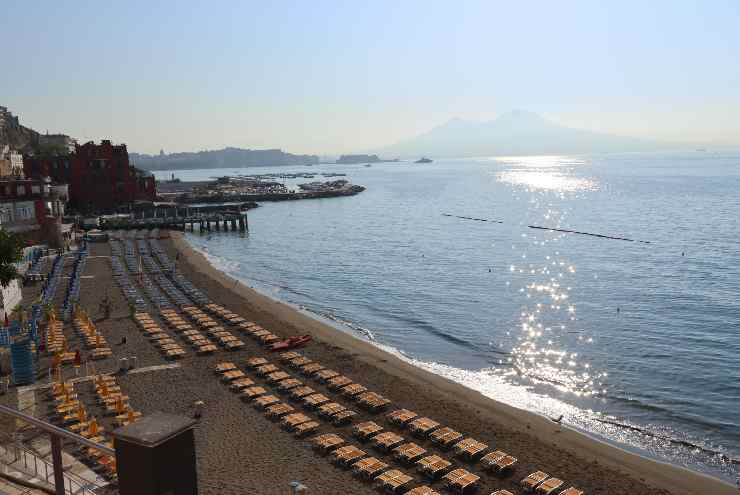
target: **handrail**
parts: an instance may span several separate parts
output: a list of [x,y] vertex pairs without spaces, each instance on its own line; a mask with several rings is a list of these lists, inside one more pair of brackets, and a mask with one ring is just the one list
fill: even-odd
[[56,426],[34,417],[4,405],[0,405],[0,414],[5,414],[14,417],[41,429],[53,435],[64,438],[97,450],[109,455],[115,455],[115,450],[105,445],[97,443],[77,434]]

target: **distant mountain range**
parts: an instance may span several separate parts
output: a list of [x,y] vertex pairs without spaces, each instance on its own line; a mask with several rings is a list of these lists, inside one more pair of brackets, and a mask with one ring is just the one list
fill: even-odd
[[456,118],[421,135],[375,151],[382,156],[415,157],[423,156],[442,157],[462,157],[504,155],[569,154],[578,153],[649,151],[667,148],[665,144],[648,140],[610,135],[565,127],[549,121],[534,113],[520,110],[515,110],[502,115],[494,120],[486,122],[468,121]]
[[264,166],[301,165],[311,165],[319,163],[319,157],[315,155],[296,155],[284,152],[278,149],[262,150],[253,150],[228,147],[220,150],[192,152],[152,155],[133,153],[129,153],[130,161],[140,168],[147,170],[205,169],[218,168],[235,168]]

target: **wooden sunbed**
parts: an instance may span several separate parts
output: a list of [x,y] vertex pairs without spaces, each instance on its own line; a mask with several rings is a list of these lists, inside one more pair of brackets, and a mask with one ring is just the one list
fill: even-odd
[[389,405],[391,401],[378,394],[374,392],[365,392],[356,397],[356,399],[360,405],[372,412],[377,412],[383,409]]
[[314,374],[324,369],[324,368],[325,367],[318,363],[313,363],[300,367],[299,369],[301,373],[307,376]]
[[584,491],[577,489],[573,487],[569,487],[569,488],[561,492],[559,495],[583,495]]
[[454,445],[455,454],[460,457],[469,461],[480,458],[488,448],[488,445],[469,437],[459,442]]
[[521,480],[520,484],[525,491],[532,492],[540,484],[546,480],[550,476],[548,474],[542,471],[537,471],[533,473]]
[[223,363],[218,363],[215,367],[216,374],[217,373],[224,373],[230,371],[236,370],[237,366],[232,362],[221,362]]
[[492,493],[491,495],[515,495],[510,492],[510,491],[501,489],[503,490],[498,490]]
[[398,446],[393,449],[393,454],[396,459],[406,464],[412,464],[425,455],[427,450],[413,442],[409,442]]
[[246,376],[241,370],[234,369],[236,370],[228,371],[222,374],[222,381],[227,382],[242,378]]
[[229,385],[230,389],[235,392],[238,392],[249,387],[254,385],[254,381],[246,377],[242,377],[233,381]]
[[354,383],[341,388],[340,390],[343,395],[354,398],[358,395],[367,391],[367,388],[360,384]]
[[462,494],[474,491],[477,486],[480,477],[464,469],[455,469],[447,474],[443,477],[445,484],[449,490]]
[[281,421],[282,425],[286,428],[292,430],[300,424],[306,422],[311,421],[311,418],[301,413],[293,413],[283,417]]
[[334,415],[347,409],[346,407],[338,403],[334,402],[330,402],[322,405],[318,408],[318,411],[320,416],[328,418]]
[[279,356],[280,361],[285,362],[287,362],[300,357],[302,356],[298,353],[293,351],[286,351],[288,352],[281,353]]
[[324,453],[327,453],[339,447],[345,443],[344,439],[340,436],[335,434],[327,434],[319,435],[311,439],[315,449],[316,449]]
[[269,406],[265,409],[266,415],[271,418],[276,419],[288,414],[292,413],[296,410],[288,404],[282,403],[278,403]]
[[254,400],[253,403],[254,407],[261,409],[264,409],[269,406],[280,403],[280,399],[273,395],[262,395]]
[[329,369],[323,369],[312,375],[321,382],[325,382],[331,379],[339,376],[339,373],[333,370]]
[[289,378],[280,382],[278,386],[280,392],[287,392],[297,387],[303,386],[302,382],[298,380],[293,378]]
[[542,483],[536,488],[536,493],[544,495],[550,495],[556,490],[561,487],[565,483],[560,479],[552,477],[546,480]]
[[436,491],[430,487],[423,485],[425,486],[420,486],[406,492],[405,495],[441,495]]
[[330,402],[330,399],[324,395],[319,393],[314,394],[303,397],[303,401],[306,406],[310,408],[314,409],[322,405]]
[[247,366],[251,368],[255,368],[268,364],[268,363],[267,359],[259,357],[255,357],[247,359],[246,364]]
[[272,373],[280,371],[280,367],[279,369],[276,365],[270,364],[264,364],[266,365],[259,366],[255,368],[255,371],[261,376],[265,376]]
[[433,431],[441,425],[437,422],[427,417],[425,417],[415,419],[409,423],[408,422],[408,427],[413,434],[420,437],[426,437]]
[[294,434],[299,437],[307,435],[315,431],[320,427],[320,423],[313,421],[302,423],[298,425],[294,428]]
[[331,418],[332,423],[338,426],[346,424],[350,422],[353,417],[357,415],[357,412],[347,409],[343,411],[335,414]]
[[327,382],[328,387],[333,390],[335,390],[350,384],[353,383],[351,379],[345,376],[340,375],[330,379]]
[[444,427],[436,430],[431,433],[429,437],[432,442],[438,445],[443,448],[450,448],[454,444],[461,440],[463,436],[460,432],[456,431],[449,427]]
[[400,494],[413,480],[413,478],[399,470],[395,469],[394,470],[386,471],[375,478],[375,480],[383,491],[394,494]]
[[274,383],[290,378],[290,375],[287,373],[282,371],[279,371],[268,374],[266,378],[269,382]]
[[436,455],[430,455],[421,459],[416,463],[419,469],[424,475],[433,480],[438,478],[444,474],[452,465],[450,462]]
[[343,466],[347,466],[366,456],[366,453],[355,446],[351,445],[347,445],[338,448],[331,453],[335,463]]
[[295,400],[303,399],[302,398],[316,393],[316,391],[310,387],[306,386],[299,387],[293,388],[290,392],[291,397]]
[[373,437],[372,441],[375,447],[383,451],[388,451],[404,442],[404,438],[397,434],[393,432],[383,432]]
[[367,457],[352,464],[353,473],[365,479],[370,479],[375,477],[388,468],[388,465],[375,457]]
[[502,451],[495,451],[485,455],[481,458],[481,462],[486,469],[500,473],[512,469],[517,462],[516,458]]
[[353,435],[359,439],[363,441],[367,440],[377,434],[383,431],[383,427],[371,421],[357,424],[353,427]]
[[258,386],[255,386],[244,389],[240,395],[241,399],[245,401],[250,401],[258,397],[267,393],[267,391],[262,387]]
[[386,419],[390,422],[397,425],[401,426],[405,426],[411,421],[417,418],[418,414],[414,412],[407,409],[399,409],[391,412],[386,415]]

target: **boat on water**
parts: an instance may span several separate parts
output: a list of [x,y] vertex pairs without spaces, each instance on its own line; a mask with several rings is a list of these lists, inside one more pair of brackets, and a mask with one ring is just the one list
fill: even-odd
[[423,157],[413,163],[432,163],[433,161],[434,160],[424,157]]
[[368,163],[368,164],[363,165],[366,167],[371,167],[372,165]]

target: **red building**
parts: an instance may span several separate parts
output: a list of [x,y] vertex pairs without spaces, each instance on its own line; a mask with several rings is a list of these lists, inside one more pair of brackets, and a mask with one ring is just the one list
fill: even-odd
[[74,152],[68,155],[52,156],[24,156],[24,171],[27,177],[50,177],[54,182],[69,184],[70,206],[79,211],[92,211],[99,212],[112,211],[119,207],[138,201],[154,201],[156,197],[156,185],[154,177],[150,173],[137,169],[129,163],[129,156],[125,145],[114,145],[108,140],[103,140],[98,146],[93,142],[75,146]]

